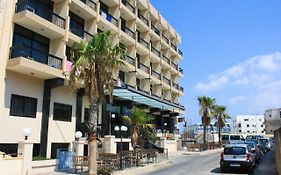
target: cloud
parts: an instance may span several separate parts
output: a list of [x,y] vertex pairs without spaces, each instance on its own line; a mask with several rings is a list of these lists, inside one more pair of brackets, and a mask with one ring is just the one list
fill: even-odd
[[212,77],[211,76],[209,83],[207,84],[202,83],[198,83],[195,87],[196,90],[197,88],[197,90],[202,92],[206,92],[219,89],[223,87],[227,84],[229,80],[228,77],[224,76],[220,76],[222,77],[216,77],[218,78]]
[[249,98],[246,96],[237,96],[233,97],[229,100],[230,104],[238,104],[236,103],[241,102],[246,100]]

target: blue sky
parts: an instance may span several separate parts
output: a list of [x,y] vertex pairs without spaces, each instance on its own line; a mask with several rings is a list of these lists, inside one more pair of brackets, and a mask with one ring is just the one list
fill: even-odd
[[229,115],[246,114],[263,114],[265,109],[272,108],[281,107],[281,1],[279,0],[151,0],[151,2],[164,18],[175,28],[182,38],[182,42],[180,48],[184,54],[184,58],[180,64],[184,71],[184,77],[180,83],[185,89],[185,96],[181,98],[181,102],[186,108],[186,116],[188,124],[201,122],[198,113],[198,106],[197,97],[200,95],[206,95],[215,98],[218,104],[227,106]]

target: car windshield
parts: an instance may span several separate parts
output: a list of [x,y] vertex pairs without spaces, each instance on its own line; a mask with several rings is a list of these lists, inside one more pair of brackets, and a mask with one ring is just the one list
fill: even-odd
[[227,155],[242,155],[246,154],[246,148],[244,147],[226,147],[224,150],[224,154]]
[[240,140],[240,136],[238,135],[231,135],[230,138],[230,140]]
[[246,142],[246,143],[250,148],[254,148],[255,146],[254,142]]
[[227,135],[222,135],[222,140],[229,140],[229,136]]
[[258,144],[258,140],[246,140],[246,142],[255,142],[253,143]]

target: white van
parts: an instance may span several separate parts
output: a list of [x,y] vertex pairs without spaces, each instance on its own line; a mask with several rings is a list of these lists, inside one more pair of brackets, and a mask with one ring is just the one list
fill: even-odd
[[223,134],[221,139],[222,141],[222,145],[224,145],[232,143],[241,141],[245,141],[244,137],[242,135],[238,134]]

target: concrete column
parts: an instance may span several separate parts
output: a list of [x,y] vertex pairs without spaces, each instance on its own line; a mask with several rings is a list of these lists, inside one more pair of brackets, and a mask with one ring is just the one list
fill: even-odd
[[18,154],[22,154],[23,157],[22,172],[21,174],[24,175],[29,175],[31,174],[32,164],[33,145],[33,141],[25,140],[23,141],[19,141],[18,144]]
[[115,141],[115,136],[111,135],[106,135],[108,136],[104,136],[103,149],[105,154],[106,153],[111,153],[116,154],[117,152],[116,148],[117,146],[116,147],[117,143]]
[[74,141],[73,144],[73,151],[76,152],[76,156],[83,156],[84,154],[84,141],[78,140],[80,141]]

